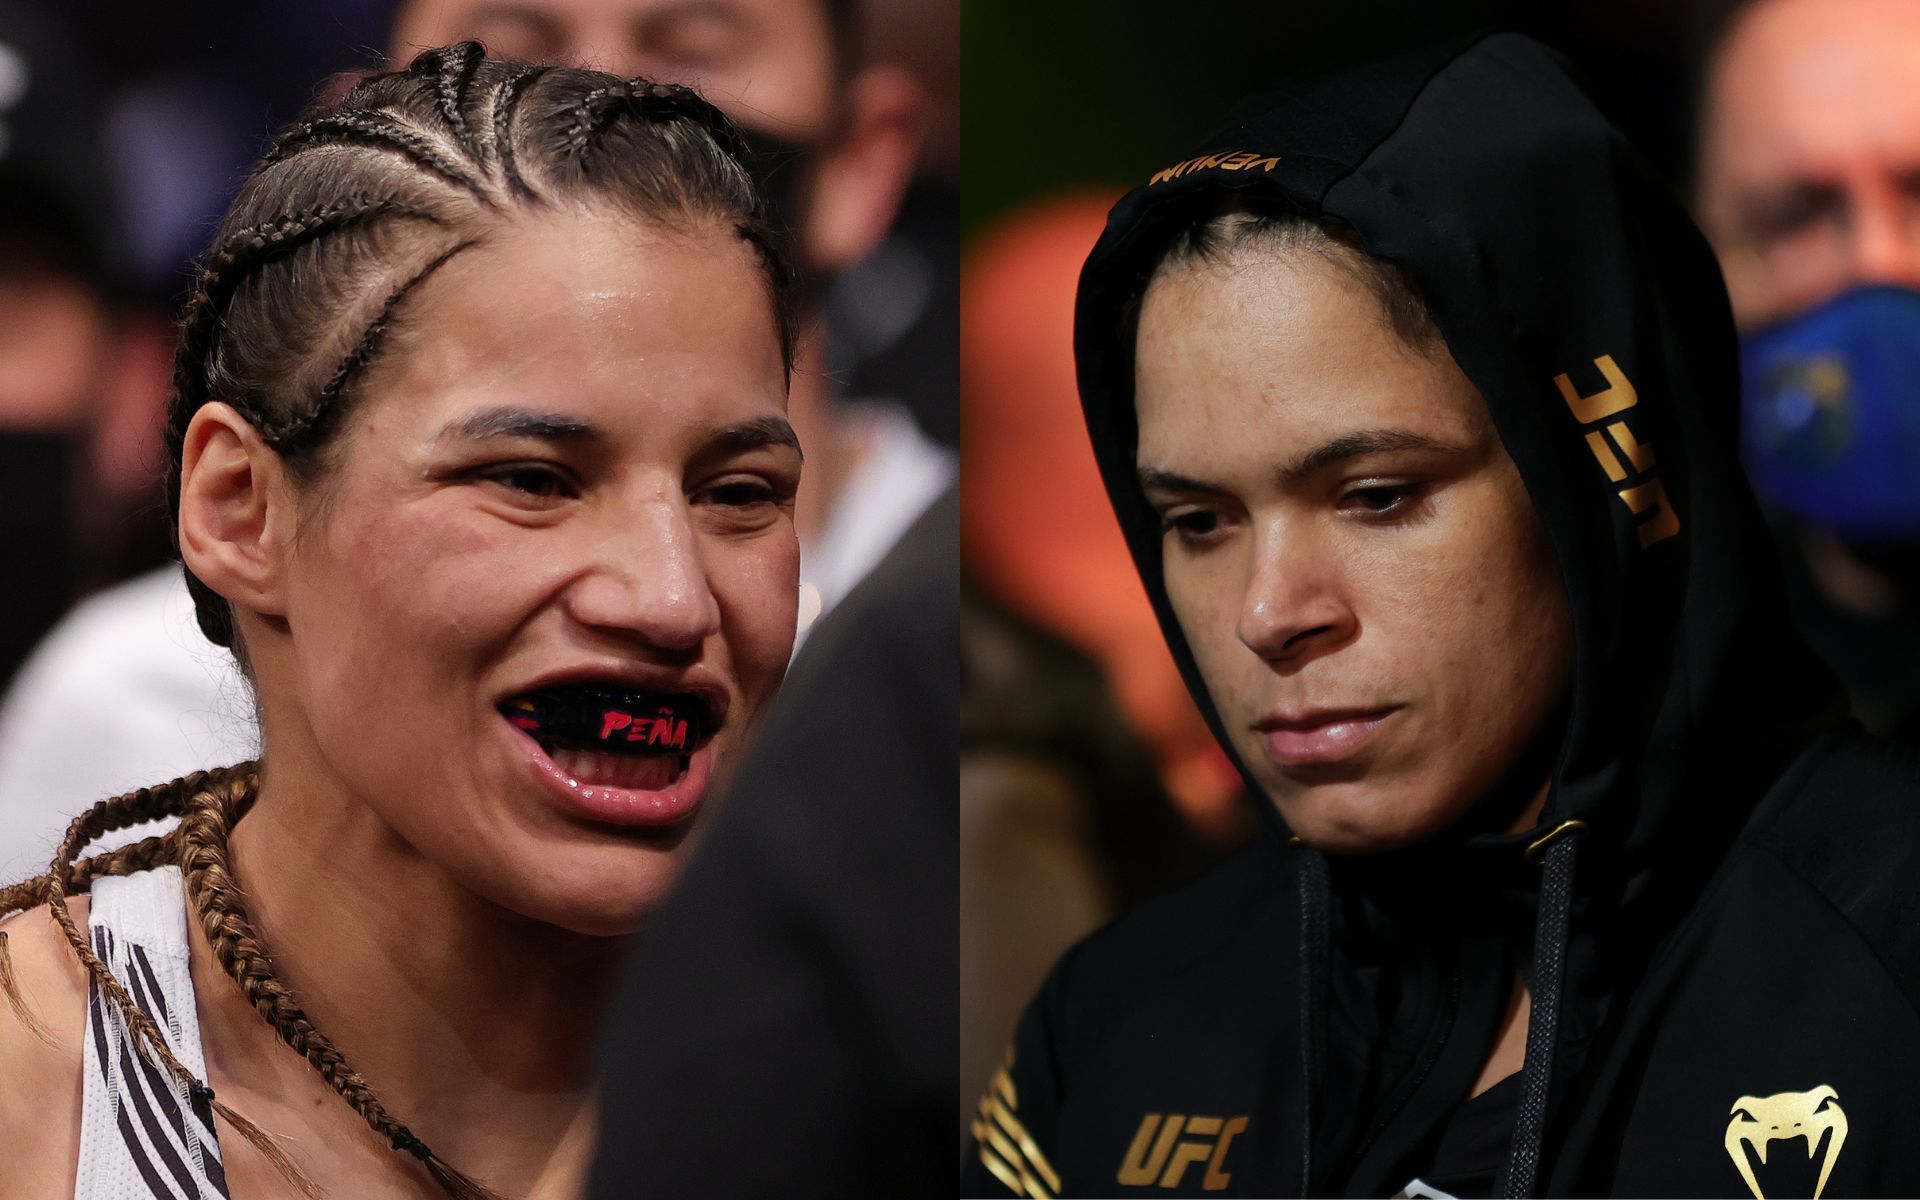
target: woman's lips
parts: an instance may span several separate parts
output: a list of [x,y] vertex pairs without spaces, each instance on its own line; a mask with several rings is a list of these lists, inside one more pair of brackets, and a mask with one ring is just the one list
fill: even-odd
[[1282,767],[1322,765],[1340,761],[1356,753],[1374,738],[1382,726],[1399,708],[1391,707],[1374,710],[1348,710],[1309,714],[1297,719],[1268,718],[1256,726],[1269,757]]
[[671,785],[655,791],[581,782],[559,766],[532,736],[502,718],[501,726],[515,742],[515,748],[542,791],[563,811],[570,815],[601,823],[631,826],[668,826],[690,819],[706,798],[711,772],[713,740],[706,741],[688,757],[688,766]]

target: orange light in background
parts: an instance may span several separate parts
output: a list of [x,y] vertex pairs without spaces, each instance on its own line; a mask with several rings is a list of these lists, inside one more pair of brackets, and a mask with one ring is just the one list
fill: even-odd
[[1072,356],[1072,313],[1079,271],[1119,193],[1073,192],[1043,199],[999,221],[973,242],[963,261],[961,308],[963,525],[964,555],[973,581],[1031,621],[1099,661],[1122,708],[1160,761],[1162,778],[1181,813],[1202,837],[1225,841],[1244,827],[1245,811],[1237,799],[1241,782],[1194,708],[1167,649],[1106,497],[1081,417]]

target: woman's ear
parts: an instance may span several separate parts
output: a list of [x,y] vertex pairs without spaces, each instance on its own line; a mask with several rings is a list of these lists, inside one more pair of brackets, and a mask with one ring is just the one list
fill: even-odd
[[202,406],[192,418],[184,438],[178,519],[180,550],[184,563],[203,583],[232,603],[269,616],[284,617],[285,560],[293,519],[283,464],[248,421],[229,405],[212,401]]

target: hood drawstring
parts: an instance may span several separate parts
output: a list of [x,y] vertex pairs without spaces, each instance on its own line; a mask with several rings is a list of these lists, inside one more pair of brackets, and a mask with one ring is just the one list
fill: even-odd
[[1330,889],[1326,859],[1320,852],[1295,838],[1290,841],[1298,856],[1300,958],[1303,965],[1303,980],[1299,995],[1302,1069],[1303,1073],[1301,1197],[1312,1197],[1314,1133],[1315,1120],[1323,1089],[1328,973],[1326,961],[1330,939]]
[[1546,1122],[1559,1017],[1563,996],[1574,872],[1579,835],[1585,828],[1583,821],[1565,821],[1527,848],[1529,860],[1536,861],[1544,848],[1545,868],[1538,902],[1528,1030],[1521,1084],[1522,1092],[1502,1194],[1508,1197],[1529,1197],[1534,1195]]

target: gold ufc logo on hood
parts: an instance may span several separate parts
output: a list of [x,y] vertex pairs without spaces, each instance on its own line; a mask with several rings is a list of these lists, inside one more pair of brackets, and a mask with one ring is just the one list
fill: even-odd
[[1813,1197],[1819,1200],[1848,1133],[1848,1121],[1833,1087],[1823,1084],[1805,1093],[1785,1092],[1762,1097],[1744,1096],[1735,1102],[1725,1136],[1725,1147],[1756,1200],[1767,1200],[1748,1157],[1749,1147],[1763,1167],[1766,1163],[1770,1142],[1805,1137],[1809,1159],[1817,1153],[1824,1134],[1831,1132]]
[[1201,1181],[1205,1191],[1223,1190],[1232,1179],[1223,1167],[1232,1142],[1248,1125],[1249,1117],[1188,1116],[1177,1114],[1149,1113],[1143,1118],[1116,1178],[1124,1186],[1137,1187],[1154,1185],[1169,1189],[1179,1187],[1189,1167],[1204,1161],[1207,1165]]
[[1587,446],[1611,483],[1619,486],[1617,496],[1639,520],[1637,527],[1640,545],[1644,549],[1679,532],[1681,523],[1667,496],[1664,485],[1654,472],[1655,461],[1651,444],[1635,434],[1631,422],[1637,419],[1638,392],[1611,355],[1600,355],[1592,363],[1608,386],[1592,395],[1581,395],[1569,374],[1558,374],[1553,382],[1577,421],[1584,427]]

